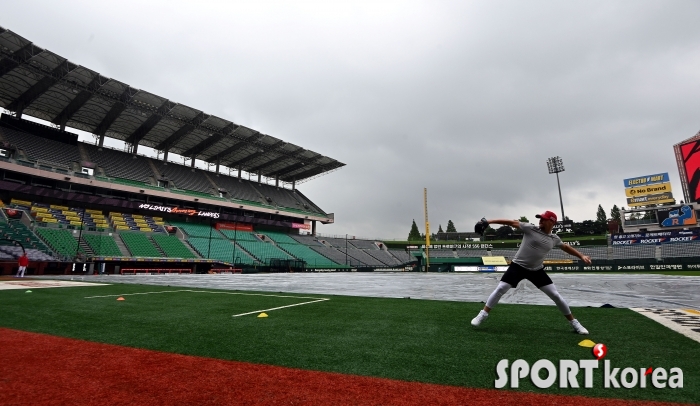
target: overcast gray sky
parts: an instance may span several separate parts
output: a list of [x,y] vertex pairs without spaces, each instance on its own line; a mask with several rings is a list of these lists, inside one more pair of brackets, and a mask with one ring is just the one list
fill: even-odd
[[447,2],[219,1],[215,2],[83,1],[23,1],[2,1],[0,24],[43,47],[106,76],[345,162],[348,166],[298,187],[325,210],[336,214],[335,225],[319,225],[318,232],[404,240],[413,218],[423,228],[423,188],[427,186],[431,232],[451,219],[459,231],[469,231],[480,217],[533,217],[546,208],[561,214],[555,176],[547,173],[546,158],[561,155],[566,171],[560,175],[565,213],[576,222],[594,218],[599,203],[609,212],[611,205],[626,206],[622,179],[669,171],[676,200],[683,200],[672,145],[696,134],[700,127],[700,1],[513,1]]

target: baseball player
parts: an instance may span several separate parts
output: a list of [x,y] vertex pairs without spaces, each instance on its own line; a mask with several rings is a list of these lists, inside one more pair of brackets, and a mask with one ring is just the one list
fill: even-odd
[[543,259],[552,248],[557,247],[569,254],[578,257],[587,264],[591,264],[590,258],[568,245],[563,243],[557,235],[551,233],[557,219],[556,214],[550,211],[546,211],[535,216],[539,219],[539,226],[514,220],[500,219],[489,220],[483,219],[476,225],[475,231],[482,233],[489,224],[499,224],[519,228],[523,233],[523,240],[509,267],[502,277],[499,284],[486,301],[486,305],[470,323],[477,328],[488,316],[490,312],[504,294],[510,289],[517,286],[520,281],[526,278],[553,300],[562,313],[570,323],[576,333],[585,335],[589,332],[573,316],[568,305],[544,270]]
[[25,272],[26,268],[28,265],[29,261],[27,256],[25,252],[19,257],[18,262],[18,269],[16,277],[20,278],[24,277]]

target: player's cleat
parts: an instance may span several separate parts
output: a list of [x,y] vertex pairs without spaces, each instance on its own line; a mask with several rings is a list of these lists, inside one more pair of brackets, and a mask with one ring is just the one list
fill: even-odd
[[474,318],[472,319],[471,324],[472,326],[477,327],[487,318],[489,314],[485,311],[481,310],[478,315]]
[[577,334],[585,335],[589,334],[588,330],[582,326],[580,322],[576,319],[572,320],[570,323],[574,330]]

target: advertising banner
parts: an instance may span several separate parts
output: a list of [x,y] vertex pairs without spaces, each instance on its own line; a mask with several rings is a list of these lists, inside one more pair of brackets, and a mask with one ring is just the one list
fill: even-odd
[[663,231],[657,232],[635,233],[630,233],[616,234],[611,236],[612,241],[619,240],[646,238],[671,237],[679,237],[696,236],[700,236],[700,229],[695,229],[691,230],[681,230]]
[[220,230],[230,230],[247,231],[252,232],[253,228],[252,224],[230,223],[221,222],[217,222],[215,225],[215,229]]
[[642,196],[630,197],[627,198],[627,204],[629,207],[642,206],[654,204],[671,203],[675,202],[672,193],[668,193],[654,194]]
[[688,205],[684,205],[680,207],[670,208],[657,208],[657,214],[660,226],[665,227],[673,227],[697,225],[697,218],[696,213],[692,206]]
[[642,187],[626,188],[625,191],[627,197],[633,197],[650,195],[654,194],[669,193],[672,191],[670,182],[656,184],[643,186]]
[[457,272],[505,272],[508,267],[506,266],[454,266],[454,271]]
[[555,271],[572,271],[576,272],[597,271],[645,271],[668,270],[696,270],[700,269],[700,264],[662,264],[644,263],[646,264],[626,265],[620,265],[616,264],[610,265],[587,265],[583,264],[567,265],[555,265],[545,266],[544,270],[548,272]]
[[182,208],[175,206],[165,206],[143,203],[138,206],[139,209],[144,209],[153,211],[169,213],[174,214],[183,214],[189,216],[201,217],[218,218],[220,217],[220,214],[216,212],[205,211],[201,211],[193,209],[188,209]]
[[625,188],[632,188],[639,187],[651,184],[660,183],[665,183],[670,181],[668,173],[659,173],[661,174],[650,175],[634,178],[625,179],[624,182]]
[[573,233],[573,221],[569,220],[564,220],[566,221],[557,222],[554,226],[552,230],[552,233],[556,234],[565,232],[568,233]]
[[575,262],[571,259],[554,259],[550,260],[544,260],[543,263],[545,265],[559,265],[572,264]]
[[[623,271],[629,271],[633,272],[644,271],[673,270],[700,270],[700,264],[689,263],[675,264],[657,264],[650,261],[647,263],[631,264],[627,265],[617,264],[595,265],[597,264],[587,265],[582,263],[572,264],[549,265],[545,264],[544,270],[548,272],[601,272],[610,271],[614,272]],[[496,266],[454,266],[454,272],[505,272],[508,267]]]
[[675,231],[639,233],[630,233],[613,235],[611,242],[613,246],[623,245],[652,244],[650,245],[672,243],[700,241],[700,230],[673,230]]
[[644,206],[653,204],[674,203],[671,185],[668,173],[657,174],[625,179],[624,181],[625,189],[625,193],[627,197],[627,204],[629,207]]
[[490,266],[501,265],[508,265],[507,261],[506,261],[505,257],[501,256],[490,256],[492,257],[485,256],[487,257],[482,257],[482,261],[484,265]]
[[674,238],[670,237],[644,238],[623,240],[618,240],[612,241],[612,246],[629,245],[653,245],[670,243],[681,242],[688,242],[692,241],[697,240],[698,236],[690,236],[688,237],[678,237]]

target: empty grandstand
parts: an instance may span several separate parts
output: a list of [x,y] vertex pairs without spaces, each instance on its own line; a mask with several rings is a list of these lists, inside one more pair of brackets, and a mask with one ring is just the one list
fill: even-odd
[[[227,266],[267,269],[280,269],[279,264],[294,263],[295,269],[299,269],[299,263],[305,269],[398,268],[414,261],[404,253],[400,256],[393,255],[380,241],[356,240],[342,244],[340,239],[330,239],[337,246],[331,246],[327,239],[300,235],[290,230],[268,228],[257,230],[250,223],[228,223],[211,220],[196,221],[190,218],[184,219],[111,211],[80,208],[16,199],[12,199],[5,207],[18,219],[4,222],[3,230],[16,223],[12,230],[23,230],[12,235],[18,238],[25,238],[57,259],[70,262],[77,256],[102,262],[117,261],[161,262],[173,259],[204,264],[218,263]],[[111,270],[117,269],[113,263]]]

